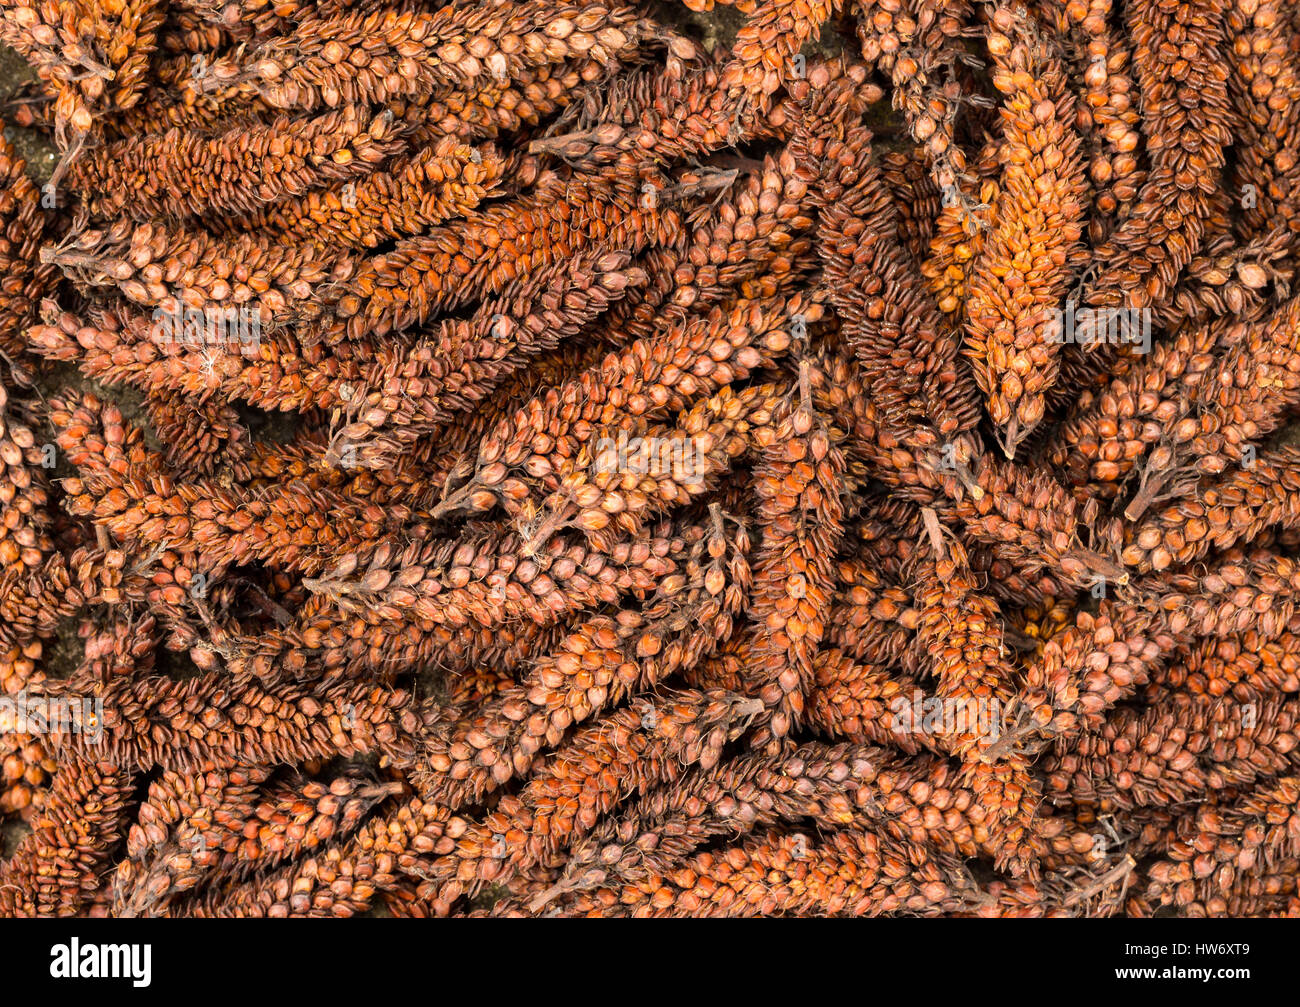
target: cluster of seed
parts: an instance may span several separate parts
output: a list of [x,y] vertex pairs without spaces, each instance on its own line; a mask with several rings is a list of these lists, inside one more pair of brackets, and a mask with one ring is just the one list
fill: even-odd
[[[0,0],[0,35],[35,71],[9,104],[13,126],[49,138],[59,153],[47,185],[0,139],[0,826],[0,916],[1296,916],[1300,910],[1300,450],[1291,434],[1300,406],[1300,23],[1280,0],[686,0],[691,15],[648,0],[460,0],[428,6],[380,0]],[[700,42],[685,34],[718,6],[734,8]]]

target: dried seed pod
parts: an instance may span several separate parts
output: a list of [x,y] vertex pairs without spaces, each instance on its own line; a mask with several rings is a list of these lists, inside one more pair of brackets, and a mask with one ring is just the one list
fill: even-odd
[[282,118],[265,125],[244,125],[215,136],[178,128],[154,136],[129,138],[86,153],[73,164],[67,179],[68,188],[83,195],[91,212],[103,217],[124,213],[141,222],[156,217],[180,217],[223,212],[249,212],[281,198],[297,196],[324,183],[360,177],[373,166],[405,148],[405,126],[386,112],[372,116],[367,109],[350,106],[314,117]]
[[[807,206],[807,185],[798,169],[799,139],[796,134],[777,155],[765,155],[763,162],[740,175],[706,216],[699,212],[688,218],[689,245],[651,250],[647,257],[671,276],[674,285],[664,293],[664,302],[701,312],[737,294],[748,300],[795,293],[797,289],[774,289],[798,278],[799,263],[812,260],[810,236],[815,221]],[[835,91],[846,105],[852,102],[840,91]],[[634,339],[647,335],[633,327]],[[653,320],[638,312],[646,322]]]
[[351,840],[326,846],[322,851],[262,877],[226,887],[195,900],[171,907],[166,915],[200,917],[270,917],[305,916],[348,917],[367,910],[377,893],[398,889],[402,884],[401,867],[411,866],[418,855],[431,851],[443,836],[464,830],[466,822],[453,822],[448,809],[412,798],[390,815],[370,819]]
[[[982,182],[962,182],[954,195],[949,194],[936,219],[927,257],[921,265],[921,272],[937,307],[953,326],[961,319],[976,261],[982,250],[989,229],[988,210],[997,195],[996,184],[989,180]],[[991,141],[986,147],[981,162],[995,162],[1000,146]]]
[[[846,115],[859,115],[882,96],[882,90],[869,80],[868,67],[844,58],[805,61],[803,80],[787,81],[789,95],[771,105],[768,115],[757,114],[741,63],[737,58],[722,64],[707,61],[680,38],[674,38],[665,67],[631,78],[628,91],[617,90],[592,108],[594,127],[532,141],[529,151],[554,153],[571,162],[606,164],[616,163],[633,174],[640,165],[702,156],[719,149],[758,139],[788,139],[799,119],[799,106],[810,88],[823,89],[843,82],[848,85],[842,93]],[[696,59],[705,66],[686,66],[684,58]]]
[[884,667],[852,660],[839,650],[823,650],[815,659],[815,681],[811,698],[807,705],[809,723],[821,733],[862,744],[892,745],[906,752],[939,749],[932,734],[925,732],[915,718],[908,716],[915,700],[924,694],[915,680],[894,676]]
[[84,321],[65,311],[51,317],[51,323],[29,329],[29,348],[48,359],[77,361],[84,375],[110,383],[128,383],[148,393],[161,389],[200,395],[217,392],[223,398],[277,411],[327,409],[341,404],[361,383],[366,370],[385,344],[379,340],[349,342],[330,347],[302,344],[295,336],[279,330],[245,330],[242,339],[238,326],[212,324],[210,339],[158,339],[159,327],[151,318],[116,305]]
[[864,57],[888,71],[893,85],[893,106],[903,112],[913,139],[922,147],[931,165],[931,173],[941,192],[956,192],[967,167],[965,153],[955,141],[955,121],[965,95],[956,70],[962,54],[960,38],[972,12],[969,0],[921,0],[905,5],[872,0],[859,4],[860,19],[857,27]]
[[1079,139],[1073,128],[1074,100],[1067,90],[1063,64],[1037,38],[1025,8],[1010,3],[993,8],[988,46],[994,61],[993,84],[1004,96],[1002,111],[1003,140],[997,198],[990,212],[991,225],[976,263],[966,304],[966,349],[1006,456],[1013,458],[1020,442],[1034,430],[1046,412],[1045,392],[1055,383],[1057,354],[1065,334],[1051,317],[1069,281],[1068,265],[1081,239],[1086,189]]
[[558,650],[537,663],[516,689],[506,690],[468,718],[426,738],[423,762],[411,778],[422,794],[454,807],[480,798],[530,767],[542,747],[555,745],[565,729],[693,664],[727,637],[749,584],[748,539],[742,525],[729,540],[719,513],[714,530],[682,577],[666,578],[642,610],[622,609],[614,617],[598,616],[584,620],[564,640]]
[[1084,398],[1074,416],[1060,428],[1047,449],[1054,463],[1068,467],[1074,480],[1103,496],[1115,495],[1122,480],[1147,455],[1139,490],[1125,513],[1136,520],[1171,480],[1185,470],[1182,462],[1194,460],[1201,472],[1216,473],[1224,469],[1229,458],[1240,457],[1242,446],[1275,428],[1280,413],[1295,396],[1295,381],[1290,377],[1296,345],[1294,337],[1300,305],[1294,297],[1258,322],[1231,323],[1227,320],[1195,325],[1181,331],[1171,343],[1156,346],[1149,361],[1112,383],[1105,393]]
[[1040,872],[1040,863],[1046,844],[1035,828],[1035,820],[1042,797],[1042,787],[1031,773],[1029,759],[1013,757],[997,763],[976,762],[967,766],[965,777],[972,791],[975,803],[982,813],[994,853],[995,865],[1013,877],[1037,878]]
[[155,341],[197,345],[245,339],[254,351],[263,327],[286,317],[294,303],[308,299],[325,283],[347,275],[356,265],[350,257],[336,250],[276,241],[264,234],[247,234],[224,240],[203,230],[134,223],[122,218],[106,230],[85,231],[60,245],[41,250],[42,261],[55,265],[84,287],[114,286],[132,303],[154,310],[150,335]]
[[1103,918],[1117,915],[1124,906],[1124,900],[1137,862],[1129,855],[1112,868],[1081,875],[1074,871],[1047,876],[1040,880],[1013,882],[995,881],[983,894],[982,903],[972,915],[984,918],[1059,918],[1078,917]]
[[898,237],[918,270],[925,260],[933,238],[936,220],[942,207],[940,191],[928,173],[923,153],[918,149],[911,152],[893,151],[886,152],[881,156],[882,175],[890,191],[895,212],[898,217]]
[[911,9],[903,9],[902,3],[878,2],[874,0],[862,0],[853,6],[856,16],[856,28],[864,60],[885,70],[891,69],[906,41],[916,32],[916,24]]
[[837,552],[843,532],[843,511],[839,489],[845,461],[812,401],[806,368],[796,391],[799,401],[791,403],[775,427],[772,443],[765,446],[753,477],[758,504],[755,517],[762,534],[753,561],[753,584],[748,611],[759,632],[746,657],[750,693],[762,699],[772,714],[759,737],[767,734],[774,745],[803,725],[805,707],[815,683],[814,657],[825,635],[834,583],[831,557]]
[[877,805],[874,785],[887,760],[882,749],[860,746],[809,744],[783,756],[748,755],[649,793],[617,819],[608,819],[574,848],[551,898],[566,891],[641,881],[668,871],[676,861],[716,837],[806,818],[827,827],[869,829],[885,818]]
[[1027,575],[1047,571],[1061,581],[1083,587],[1092,587],[1101,576],[1122,585],[1127,580],[1120,564],[1108,558],[1118,550],[1122,533],[1117,520],[1103,517],[1095,500],[1080,504],[1050,473],[983,455],[956,479],[946,476],[944,486],[954,498],[954,509],[967,534],[995,549],[996,555]]
[[871,563],[864,557],[840,560],[835,566],[836,586],[826,626],[825,642],[829,647],[841,650],[852,659],[885,665],[914,660],[916,652],[912,635],[919,622],[920,612],[912,606],[912,595],[900,587],[885,583]]
[[527,133],[571,104],[579,95],[581,87],[604,78],[607,69],[595,60],[579,59],[556,64],[543,64],[519,70],[511,81],[490,77],[465,89],[452,85],[441,87],[427,98],[393,100],[389,106],[412,126],[411,141],[414,147],[429,145],[447,136],[455,136],[466,142],[497,138],[517,133]]
[[[1007,658],[1001,628],[1001,615],[995,603],[977,589],[961,544],[944,540],[936,514],[925,511],[929,544],[911,562],[919,614],[916,645],[925,655],[936,685],[934,698],[946,712],[936,732],[940,744],[966,760],[965,772],[996,850],[995,862],[1014,876],[1037,876],[1041,845],[1031,827],[1040,795],[1024,761],[1017,759],[995,765],[980,758],[1000,740],[1007,707],[1017,690],[1017,677]],[[932,718],[928,716],[913,726],[925,729]]]
[[1206,322],[1183,327],[1166,342],[1155,345],[1150,356],[1126,375],[1109,382],[1107,388],[1086,392],[1047,444],[1043,453],[1053,464],[1066,470],[1073,485],[1086,485],[1090,495],[1106,498],[1116,496],[1119,484],[1139,459],[1162,435],[1156,424],[1182,415],[1194,384],[1209,380],[1215,363],[1214,350],[1222,340],[1233,340],[1228,324]]
[[450,320],[439,325],[437,334],[381,358],[368,378],[367,386],[353,392],[346,403],[350,421],[340,430],[336,453],[353,452],[357,464],[371,466],[406,447],[429,430],[488,396],[505,377],[528,364],[530,357],[579,332],[609,306],[648,279],[642,270],[630,267],[631,255],[600,249],[540,270],[480,307],[471,321]]
[[[1049,571],[1079,586],[1088,586],[1098,574],[1123,580],[1123,569],[1105,554],[1116,548],[1120,535],[1118,522],[1100,520],[1098,507],[1073,503],[1069,491],[1044,470],[1029,470],[1013,461],[1000,461],[980,450],[968,435],[943,443],[934,442],[922,452],[885,431],[853,364],[841,356],[819,355],[811,362],[810,374],[815,400],[850,433],[844,445],[847,459],[864,461],[873,475],[904,495],[935,510],[945,525],[960,524],[976,540],[990,547],[993,556],[980,558],[981,565],[1000,561],[1041,586],[1035,589],[1057,597],[1061,587],[1043,576]],[[1000,584],[1020,597],[1030,584],[1023,582]],[[913,512],[916,528],[908,537],[919,537],[919,513]],[[894,506],[909,506],[904,500]]]
[[737,738],[762,706],[759,702],[718,690],[702,692],[669,692],[654,701],[645,700],[601,718],[578,732],[552,755],[542,760],[517,797],[506,797],[481,821],[469,823],[454,843],[445,839],[434,848],[434,856],[408,868],[423,880],[417,894],[443,916],[460,895],[472,895],[486,881],[498,886],[540,863],[552,863],[568,845],[588,832],[601,815],[627,796],[676,780],[696,764],[709,768],[716,764],[726,743]]
[[0,381],[0,645],[6,646],[51,635],[60,616],[68,614],[67,604],[76,604],[80,599],[68,594],[67,568],[50,535],[50,489],[46,461],[54,461],[46,447],[37,444],[33,429],[19,420],[17,403],[11,402],[5,384]]
[[[370,553],[344,555],[323,577],[304,580],[321,604],[304,608],[299,620],[242,642],[227,664],[240,679],[249,676],[265,683],[319,676],[331,677],[433,662],[462,668],[477,645],[466,634],[498,635],[503,644],[522,636],[522,646],[539,658],[561,643],[554,629],[571,630],[562,620],[596,606],[616,604],[626,593],[647,597],[666,576],[682,576],[712,530],[712,523],[675,526],[665,521],[647,535],[592,549],[576,538],[557,536],[526,557],[521,537],[510,533],[398,548],[384,542]],[[497,645],[489,641],[482,646],[490,652]]]
[[1166,576],[1147,587],[1137,602],[1104,601],[1096,616],[1081,611],[1074,626],[1044,647],[1042,655],[1027,667],[1026,691],[1021,698],[1030,725],[1026,733],[1041,731],[1045,737],[1070,736],[1082,728],[1099,726],[1108,707],[1146,683],[1153,665],[1167,657],[1178,644],[1212,634],[1232,634],[1257,629],[1268,637],[1278,637],[1295,613],[1295,589],[1300,580],[1293,561],[1273,554],[1257,553],[1239,559],[1231,555],[1203,573]]
[[593,545],[605,551],[611,535],[640,535],[645,519],[717,489],[718,478],[727,471],[738,457],[772,442],[777,417],[784,411],[782,386],[763,383],[732,393],[730,386],[680,414],[677,425],[620,424],[595,431],[575,459],[558,472],[564,476],[558,488],[536,507],[526,498],[518,507],[528,549],[534,549],[556,530],[573,526],[586,532]]
[[183,7],[202,23],[218,25],[230,32],[260,38],[284,34],[305,17],[323,14],[337,14],[374,5],[373,0],[283,0],[273,3],[268,0],[181,0],[173,7]]
[[1300,690],[1300,648],[1295,635],[1300,628],[1293,619],[1285,632],[1273,639],[1256,631],[1200,641],[1179,647],[1170,661],[1152,680],[1144,693],[1148,701],[1156,700],[1173,691],[1216,697],[1230,695],[1242,703],[1274,693],[1294,693]]
[[330,342],[408,328],[425,321],[435,311],[448,310],[470,298],[500,291],[508,281],[558,259],[593,241],[607,242],[613,247],[638,251],[655,242],[670,240],[681,225],[677,210],[657,204],[644,207],[630,192],[619,191],[601,177],[548,175],[530,195],[470,214],[459,225],[434,228],[424,235],[400,241],[394,251],[368,259],[330,300],[330,316],[323,322],[321,335]]
[[[847,831],[830,834],[817,843],[800,833],[769,833],[732,847],[697,855],[658,875],[616,888],[603,888],[561,897],[549,912],[556,916],[658,916],[873,915],[892,912],[932,915],[962,909],[975,893],[975,883],[957,861],[873,834]],[[513,907],[499,906],[496,914],[505,914]]]
[[1196,499],[1184,499],[1160,511],[1148,514],[1138,526],[1127,531],[1128,542],[1122,553],[1125,564],[1143,573],[1184,565],[1214,550],[1226,549],[1238,542],[1250,542],[1264,529],[1277,526],[1291,528],[1300,518],[1300,448],[1285,446],[1254,458],[1248,467],[1228,472],[1217,482],[1205,488]]
[[1053,752],[1041,760],[1045,791],[1050,798],[1088,801],[1101,798],[1121,807],[1173,804],[1203,798],[1217,791],[1251,785],[1258,779],[1293,769],[1296,758],[1298,701],[1275,696],[1244,704],[1234,700],[1176,694],[1144,710],[1118,710],[1103,724],[1072,739],[1059,739]]
[[109,91],[106,82],[123,73],[120,89],[114,96],[129,104],[153,42],[152,31],[162,18],[162,5],[155,2],[122,3],[112,8],[79,1],[62,6],[41,4],[28,0],[7,0],[0,8],[0,40],[18,50],[31,64],[54,98],[53,131],[60,147],[67,153],[77,153],[95,124],[95,113],[108,103]]
[[747,21],[740,29],[732,46],[731,59],[723,73],[721,83],[732,100],[743,101],[758,114],[770,109],[772,94],[791,78],[802,78],[804,69],[795,62],[806,42],[819,39],[821,25],[840,7],[840,0],[819,0],[809,3],[802,0],[761,0]]
[[1234,462],[1243,462],[1243,453],[1278,426],[1286,409],[1300,400],[1300,379],[1295,375],[1300,338],[1297,334],[1297,321],[1300,317],[1300,298],[1294,298],[1273,312],[1259,328],[1248,327],[1245,338],[1222,353],[1209,375],[1192,390],[1185,408],[1163,411],[1159,442],[1144,462],[1138,489],[1123,513],[1131,520],[1137,520],[1170,483],[1193,473],[1218,474]]
[[226,225],[231,231],[273,231],[280,243],[302,242],[324,247],[372,248],[390,239],[407,237],[467,213],[499,192],[505,163],[492,146],[472,147],[456,136],[445,136],[389,169],[323,191],[314,190],[296,198],[275,203]]
[[[115,886],[120,905],[115,906],[115,916],[160,915],[181,894],[214,877],[237,878],[274,867],[355,832],[366,812],[379,802],[403,789],[401,784],[379,784],[355,772],[328,780],[284,780],[265,791],[258,790],[266,771],[235,771],[197,775],[207,785],[200,788],[198,800],[182,801],[183,814],[168,833],[162,830],[167,822],[152,817],[144,829],[133,825],[131,858],[119,865]],[[161,833],[166,841],[149,840]]]
[[843,325],[843,336],[863,364],[864,377],[888,423],[908,442],[917,423],[932,426],[939,436],[950,437],[974,425],[976,415],[967,388],[956,371],[956,344],[911,273],[907,259],[897,243],[898,219],[879,170],[870,160],[870,131],[850,130],[844,142],[812,144],[807,156],[821,156],[824,166],[819,179],[820,201],[824,203],[818,233],[826,283]]
[[[756,701],[718,690],[698,691],[667,691],[661,696],[636,703],[577,733],[571,741],[541,763],[539,770],[520,792],[519,800],[533,811],[533,831],[528,843],[528,858],[547,863],[579,836],[591,829],[600,815],[608,811],[633,789],[643,793],[655,786],[671,782],[694,767],[709,771],[721,760],[725,744],[738,738],[761,709]],[[600,770],[592,771],[593,756],[603,765]]]
[[706,316],[671,326],[662,336],[634,343],[621,353],[613,354],[581,376],[535,399],[499,425],[480,444],[474,477],[441,502],[434,514],[450,513],[461,507],[484,512],[500,502],[518,516],[529,497],[529,481],[547,483],[557,470],[556,461],[574,457],[599,428],[624,416],[653,418],[689,406],[694,398],[706,396],[788,349],[792,316],[815,320],[821,315],[816,306],[798,297],[774,302],[741,302],[730,311],[715,309]]
[[[412,799],[393,815],[368,822],[354,840],[328,848],[306,861],[310,872],[319,860],[333,867],[332,874],[352,874],[371,883],[344,891],[332,887],[306,898],[320,879],[297,864],[271,875],[275,884],[247,884],[197,907],[197,915],[348,915],[366,908],[374,894],[400,887],[402,873],[423,879],[412,895],[434,915],[447,915],[456,899],[489,881],[516,891],[516,883],[538,874],[543,881],[517,886],[520,894],[539,892],[555,881],[552,873],[531,864],[590,826],[590,802],[606,807],[625,792],[619,769],[634,773],[641,787],[674,778],[695,761],[712,765],[725,741],[736,736],[758,705],[731,694],[685,692],[610,715],[576,734],[564,748],[542,762],[533,781],[516,797],[504,797],[493,812],[478,821],[453,816],[444,808]],[[370,875],[376,856],[387,856],[400,874],[390,868]]]
[[[392,765],[408,765],[413,748],[409,733],[414,729],[410,695],[406,691],[367,683],[345,683],[312,696],[310,689],[283,687],[277,690],[232,686],[227,676],[207,674],[181,681],[144,675],[118,677],[95,687],[92,695],[103,702],[103,739],[94,745],[83,735],[52,735],[61,762],[81,751],[108,754],[117,765],[186,769],[210,762],[218,768],[252,764],[298,763],[308,759],[375,752]],[[47,683],[40,694],[58,697],[69,691],[60,683]]]
[[19,815],[25,821],[30,821],[44,803],[50,780],[58,768],[58,763],[50,756],[39,738],[27,733],[17,733],[5,726],[0,734],[0,815]]
[[120,9],[103,8],[107,31],[100,34],[107,64],[112,70],[112,85],[107,98],[115,112],[130,109],[139,103],[156,43],[157,32],[164,21],[168,5],[160,0],[137,0],[120,4]]
[[1217,888],[1203,898],[1179,909],[1189,918],[1238,918],[1249,917],[1294,918],[1300,903],[1295,894],[1295,872],[1300,866],[1300,859],[1288,858],[1277,862],[1273,870],[1259,876],[1237,876],[1228,890]]
[[241,422],[238,412],[228,403],[216,397],[197,403],[173,392],[159,391],[149,396],[145,403],[151,427],[166,446],[166,464],[173,471],[188,476],[211,476],[220,468],[236,468],[246,457],[249,449],[248,432]]
[[53,286],[56,271],[40,262],[38,255],[39,247],[44,237],[46,224],[37,187],[26,173],[26,164],[15,152],[5,129],[5,137],[0,138],[0,351],[14,359],[26,347],[18,334],[36,319],[37,307]]
[[129,828],[127,845],[128,857],[118,865],[113,881],[113,916],[124,917],[157,915],[166,908],[176,894],[196,887],[219,858],[220,848],[215,841],[209,849],[206,829],[219,809],[251,800],[268,771],[235,769],[223,773],[207,768],[194,773],[166,772],[150,786],[148,795],[140,808],[138,821]]
[[[779,823],[808,820],[823,828],[883,831],[900,842],[933,843],[942,853],[972,858],[989,849],[986,828],[976,815],[971,791],[957,783],[955,771],[941,759],[889,759],[885,751],[872,747],[810,743],[781,756],[750,755],[687,777],[640,799],[619,817],[607,820],[574,848],[552,897],[568,890],[639,881],[670,870],[672,863],[715,837]],[[1068,855],[1092,849],[1091,841],[1050,818],[1034,826],[1052,836],[1054,845]]]
[[[1000,721],[1002,709],[1016,692],[1016,674],[1007,657],[998,606],[977,588],[961,544],[939,538],[918,554],[909,571],[918,613],[916,646],[935,681],[935,696],[961,711],[961,715],[941,732],[941,743],[963,758],[971,757],[997,739],[983,734],[985,717],[975,717],[977,707],[992,713]],[[928,512],[938,535],[937,517]]]
[[1057,29],[1069,38],[1074,72],[1083,82],[1077,116],[1089,156],[1088,174],[1093,184],[1094,216],[1088,227],[1094,243],[1099,244],[1111,234],[1117,222],[1128,218],[1147,174],[1140,156],[1140,117],[1131,70],[1132,50],[1129,38],[1114,27],[1112,0],[1088,0],[1084,3],[1062,3],[1054,1],[1042,7],[1049,11]]
[[[412,150],[430,146],[449,135],[471,142],[537,124],[538,116],[549,116],[569,101],[568,91],[587,80],[601,75],[601,65],[588,59],[521,70],[511,82],[490,78],[466,91],[448,84],[427,95],[390,101],[389,109],[409,126]],[[218,61],[225,60],[237,43],[201,43],[197,34],[193,42],[182,45],[181,55],[157,59],[150,86],[139,103],[103,123],[108,139],[122,139],[132,135],[165,133],[174,127],[189,130],[219,130],[241,120],[273,120],[281,110],[265,100],[264,85],[208,91]],[[22,107],[27,117],[39,116],[41,108]]]
[[[87,476],[85,481],[68,483],[68,511],[89,517],[122,542],[149,542],[154,548],[193,551],[197,559],[196,573],[208,573],[253,559],[289,570],[319,572],[343,550],[360,549],[380,541],[409,517],[409,511],[352,501],[329,489],[313,490],[301,484],[284,483],[271,492],[250,493],[223,489],[218,480],[201,479],[178,486],[159,455],[141,449],[141,431],[123,432],[120,411],[88,394],[77,399],[70,395],[52,401],[51,421],[58,432],[57,444]],[[109,469],[93,453],[101,429],[108,443],[129,445],[130,454]],[[185,583],[179,584],[173,604],[183,603]]]
[[1226,68],[1215,56],[1223,41],[1225,5],[1215,0],[1181,0],[1175,4],[1156,0],[1139,0],[1128,7],[1126,14],[1133,45],[1134,74],[1141,97],[1142,126],[1150,162],[1149,172],[1129,215],[1093,255],[1105,267],[1085,297],[1091,308],[1157,308],[1162,307],[1179,273],[1198,251],[1226,149],[1231,142]]
[[192,87],[198,93],[214,91],[221,97],[253,90],[274,107],[311,111],[344,103],[383,104],[394,98],[427,95],[440,85],[454,84],[463,88],[489,77],[503,82],[537,62],[559,63],[578,56],[607,64],[632,54],[645,36],[656,32],[653,23],[639,19],[632,8],[619,5],[557,5],[536,0],[520,3],[492,0],[485,3],[460,0],[437,11],[386,9],[314,14],[294,23],[290,32],[272,38],[256,49],[247,64],[228,58],[215,61]]
[[[1224,806],[1208,805],[1186,815],[1178,824],[1178,840],[1169,846],[1168,858],[1148,867],[1146,898],[1164,904],[1175,903],[1185,907],[1196,901],[1208,904],[1206,915],[1215,914],[1209,905],[1232,892],[1240,880],[1270,873],[1296,857],[1300,837],[1300,821],[1296,810],[1300,800],[1300,778],[1288,774],[1259,787],[1235,804]],[[1294,886],[1294,870],[1281,873]]]
[[[29,733],[17,733],[17,718],[9,711],[0,714],[0,815],[18,814],[25,820],[30,820],[43,804],[50,780],[58,768],[57,762],[51,758],[41,738]],[[0,697],[22,694],[29,685],[39,685],[44,676],[37,669],[37,662],[42,656],[42,647],[38,641],[21,646],[13,646],[0,656]]]
[[1276,0],[1236,0],[1227,6],[1225,24],[1232,75],[1229,80],[1229,94],[1238,115],[1234,131],[1238,133],[1238,150],[1231,191],[1254,198],[1244,199],[1235,229],[1242,240],[1280,230],[1294,235],[1300,224],[1300,205],[1296,200],[1297,163],[1293,152],[1300,134],[1300,73],[1294,41],[1294,27],[1287,22],[1287,7]]
[[96,762],[71,752],[59,758],[59,767],[43,807],[32,823],[32,832],[21,840],[12,857],[0,867],[0,917],[71,917],[87,913],[112,866],[110,855],[121,839],[133,790],[131,774],[108,762]]

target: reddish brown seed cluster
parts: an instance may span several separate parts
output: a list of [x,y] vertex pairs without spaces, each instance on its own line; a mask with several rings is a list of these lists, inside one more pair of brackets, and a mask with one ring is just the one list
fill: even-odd
[[[384,0],[0,0],[0,40],[30,62],[0,154],[0,916],[1300,916],[1300,450],[1293,437],[1300,403],[1300,23],[1285,0],[693,0],[460,0],[423,7]],[[16,127],[57,148],[53,177],[36,179],[10,144]]]

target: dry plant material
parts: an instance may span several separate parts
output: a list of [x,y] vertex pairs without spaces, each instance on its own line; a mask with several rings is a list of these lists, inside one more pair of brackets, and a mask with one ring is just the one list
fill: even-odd
[[387,171],[373,173],[356,182],[348,182],[325,191],[314,189],[292,200],[279,200],[233,225],[244,232],[272,231],[280,243],[309,242],[324,248],[338,247],[373,248],[388,239],[409,236],[472,210],[499,190],[505,162],[491,147],[472,147],[454,136],[447,136]]
[[756,516],[763,533],[753,560],[753,583],[748,609],[758,629],[757,640],[745,655],[748,686],[773,711],[769,727],[774,741],[785,738],[803,724],[806,700],[814,684],[814,656],[825,634],[833,585],[830,558],[837,550],[843,530],[839,488],[845,464],[820,417],[815,414],[808,381],[800,381],[799,400],[775,426],[772,444],[765,447],[754,475],[758,503]]
[[1095,307],[1161,307],[1178,275],[1200,248],[1228,146],[1232,143],[1226,69],[1218,53],[1224,39],[1224,5],[1216,0],[1142,0],[1126,7],[1126,19],[1133,46],[1134,77],[1140,99],[1145,150],[1151,167],[1128,216],[1097,251],[1101,273],[1088,294],[1088,303]]
[[[43,804],[58,763],[50,756],[41,737],[18,729],[17,717],[16,710],[0,714],[0,815],[17,815],[28,822]],[[42,645],[37,641],[23,646],[12,645],[0,658],[0,696],[22,693],[28,684],[37,685],[42,677],[36,668],[42,654]]]
[[41,812],[34,818],[32,832],[21,841],[13,856],[0,869],[0,916],[86,916],[111,875],[114,851],[119,847],[128,818],[132,774],[109,761],[95,763],[77,754],[63,758]]
[[[933,915],[957,911],[977,901],[977,886],[956,860],[870,833],[848,829],[836,832],[819,842],[805,834],[772,832],[748,842],[692,857],[671,871],[619,887],[601,888],[557,900],[549,911],[552,915],[595,917],[658,917],[669,916],[738,917],[784,915],[876,915],[901,911],[910,915]],[[497,908],[498,915],[512,915],[509,902]]]
[[87,207],[101,217],[125,213],[135,220],[252,211],[287,196],[296,196],[327,181],[356,179],[405,147],[402,125],[388,112],[371,115],[364,107],[352,106],[317,116],[282,117],[266,125],[235,127],[215,137],[177,128],[161,134],[118,141],[75,161],[68,179],[69,188],[84,195]]
[[461,0],[435,12],[393,9],[322,12],[304,19],[256,48],[252,59],[242,66],[233,59],[215,60],[193,87],[197,93],[254,90],[273,106],[310,111],[343,103],[383,104],[395,98],[428,95],[439,85],[468,86],[484,79],[509,79],[524,67],[582,57],[609,64],[632,50],[653,25],[638,20],[635,10],[628,5],[557,5],[540,0],[518,3],[500,0],[473,3]]
[[975,262],[970,293],[966,302],[968,354],[1005,454],[1013,458],[1020,443],[1036,428],[1046,412],[1045,391],[1054,384],[1062,331],[1052,331],[1052,316],[1069,280],[1069,265],[1082,232],[1085,186],[1079,140],[1072,127],[1075,100],[1066,88],[1065,72],[1059,57],[1038,36],[1025,7],[1010,5],[995,8],[987,44],[994,61],[993,84],[1003,95],[1001,156],[1003,168],[989,216],[991,225],[980,256]]
[[22,331],[35,320],[40,301],[51,288],[54,278],[53,268],[39,262],[38,251],[45,237],[46,221],[41,208],[41,194],[26,172],[26,164],[16,153],[7,136],[0,140],[0,351],[13,358],[19,355],[23,348]]
[[0,35],[36,72],[11,103],[14,126],[51,136],[63,155],[44,187],[0,140],[0,825],[28,830],[0,864],[0,916],[314,917],[931,915],[988,917],[1300,916],[1300,565],[1300,296],[1300,17],[1282,0],[686,0],[694,16],[724,6],[739,30],[686,39],[679,9],[646,0],[458,0],[426,8],[383,0],[129,0],[113,3],[0,0]]

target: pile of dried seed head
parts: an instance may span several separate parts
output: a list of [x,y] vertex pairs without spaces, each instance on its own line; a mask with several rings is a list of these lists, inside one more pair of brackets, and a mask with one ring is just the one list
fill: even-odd
[[[382,0],[0,0],[0,37],[37,75],[9,104],[10,126],[49,135],[59,163],[40,187],[5,140],[0,146],[0,808],[12,838],[0,864],[0,915],[1281,915],[1300,915],[1300,453],[1285,435],[1300,406],[1300,21],[1286,0],[695,0],[469,0],[411,5]],[[714,3],[734,5],[735,34],[718,34]]]

